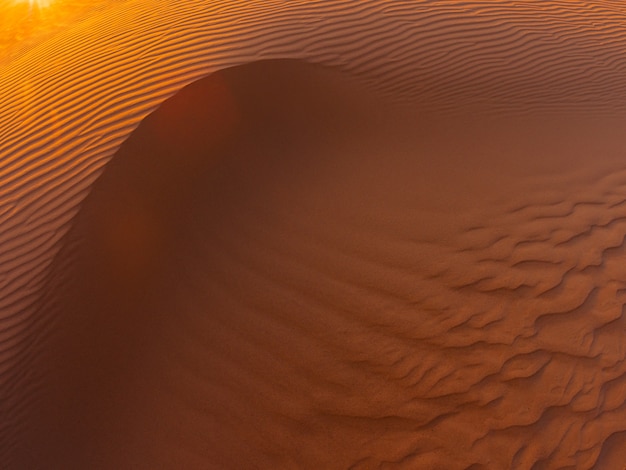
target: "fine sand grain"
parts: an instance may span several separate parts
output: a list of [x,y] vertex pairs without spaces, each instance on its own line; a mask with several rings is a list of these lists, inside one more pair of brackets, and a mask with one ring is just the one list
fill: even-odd
[[0,41],[0,177],[0,461],[5,468],[113,469],[194,468],[623,469],[626,461],[626,316],[626,142],[623,131],[626,114],[626,9],[622,2],[378,2],[130,1],[76,3],[51,14],[41,10],[27,22],[24,8],[0,1],[11,26]]

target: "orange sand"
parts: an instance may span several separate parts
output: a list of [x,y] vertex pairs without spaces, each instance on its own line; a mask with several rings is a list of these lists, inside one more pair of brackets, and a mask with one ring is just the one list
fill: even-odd
[[132,0],[107,4],[77,3],[71,13],[76,21],[31,29],[27,48],[3,37],[8,54],[0,57],[0,204],[0,460],[6,468],[192,468],[623,469],[626,459],[625,297],[626,172],[623,124],[626,113],[623,32],[626,10],[620,2],[183,2],[179,5]]

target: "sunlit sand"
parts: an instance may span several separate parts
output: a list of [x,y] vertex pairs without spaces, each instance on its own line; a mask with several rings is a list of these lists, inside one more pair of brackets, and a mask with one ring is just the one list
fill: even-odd
[[14,0],[15,3],[25,3],[29,4],[30,7],[35,8],[45,8],[50,7],[53,1],[54,0]]
[[297,1],[30,1],[0,0],[0,155],[0,467],[11,469],[246,469],[623,469],[626,461],[626,264],[626,90],[625,7],[619,2]]

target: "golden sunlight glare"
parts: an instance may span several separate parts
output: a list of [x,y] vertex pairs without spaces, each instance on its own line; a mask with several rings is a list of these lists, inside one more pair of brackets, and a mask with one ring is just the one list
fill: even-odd
[[52,0],[16,0],[17,3],[28,3],[31,8],[42,8],[49,7],[52,2]]

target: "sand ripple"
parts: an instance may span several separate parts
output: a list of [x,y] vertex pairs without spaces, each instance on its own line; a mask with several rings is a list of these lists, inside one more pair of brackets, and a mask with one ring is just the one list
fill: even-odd
[[[256,464],[269,468],[620,468],[624,460],[624,243],[626,235],[626,179],[620,123],[626,113],[624,33],[626,10],[621,2],[201,2],[153,2],[130,0],[104,6],[85,2],[54,26],[32,29],[28,45],[9,52],[0,63],[0,335],[0,460],[18,469],[26,434],[43,450],[30,454],[34,466],[47,454],[64,463],[72,452],[40,430],[32,412],[66,395],[86,404],[64,403],[65,415],[43,414],[41,428],[93,452],[77,452],[76,463],[107,455],[109,468],[169,466],[239,468]],[[223,114],[199,115],[215,132],[196,145],[213,145],[208,153],[193,157],[199,130],[189,126],[192,103],[166,115],[170,152],[183,154],[187,167],[145,159],[129,170],[114,153],[141,154],[120,146],[146,116],[185,85],[230,66],[274,58],[303,59],[347,72],[358,85],[314,67],[317,86],[297,75],[302,65],[226,73],[224,81],[235,97],[221,93],[219,74],[209,81],[217,91],[205,99]],[[42,353],[65,358],[94,344],[92,354],[52,372],[68,380],[56,383],[41,362]],[[266,107],[282,102],[276,114],[260,115],[253,103],[270,88],[275,91]],[[56,335],[79,331],[83,339],[58,349]],[[372,89],[399,107],[377,111]],[[268,74],[284,85],[278,91],[258,80]],[[93,186],[105,166],[114,175]],[[92,187],[102,192],[82,204]],[[102,376],[92,372],[93,360],[103,368]],[[113,314],[130,316],[128,322],[110,319]],[[283,103],[290,95],[301,107]],[[112,457],[110,445],[125,449]],[[0,36],[6,46],[16,38]]]

